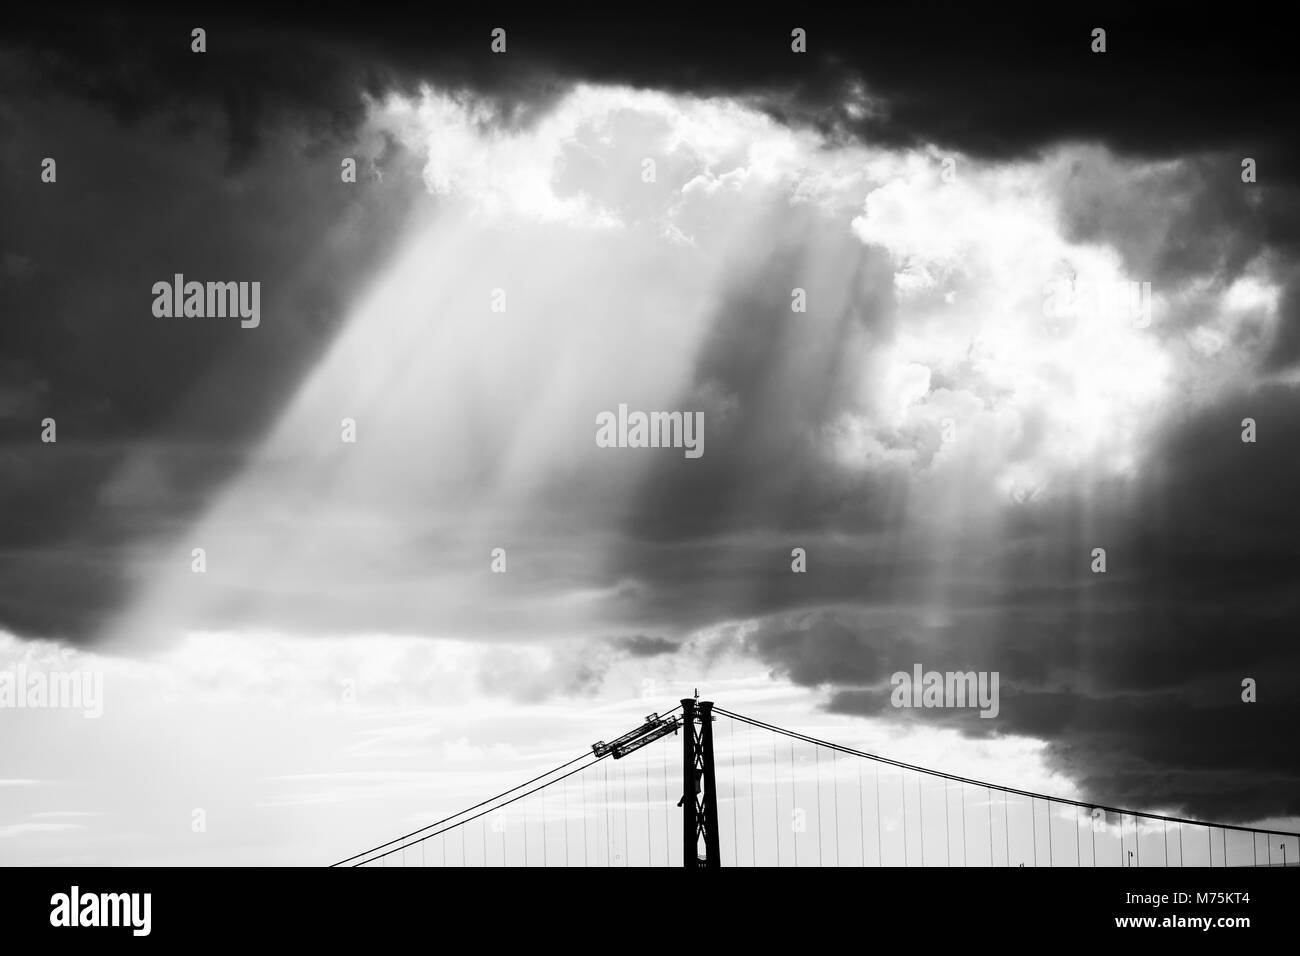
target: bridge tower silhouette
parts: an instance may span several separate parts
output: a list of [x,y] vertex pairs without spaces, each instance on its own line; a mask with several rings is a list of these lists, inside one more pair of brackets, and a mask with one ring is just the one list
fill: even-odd
[[[682,698],[681,703],[683,714],[683,780],[686,785],[680,805],[683,809],[683,867],[717,867],[721,865],[719,844],[716,781],[712,726],[713,720],[713,702]],[[698,855],[701,843],[703,847],[703,856]]]

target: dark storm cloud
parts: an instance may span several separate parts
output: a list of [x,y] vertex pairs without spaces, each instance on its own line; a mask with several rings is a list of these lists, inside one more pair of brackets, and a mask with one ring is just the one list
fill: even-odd
[[[1293,389],[1273,387],[1235,397],[1169,431],[1132,507],[1109,509],[1088,533],[1080,533],[1065,504],[1034,515],[1038,533],[1019,542],[989,542],[988,562],[1004,562],[1012,576],[989,580],[981,597],[936,622],[926,608],[825,610],[772,617],[744,640],[747,649],[796,682],[831,690],[831,710],[948,725],[972,735],[1017,734],[1047,740],[1049,761],[1098,800],[1143,806],[1178,806],[1203,817],[1242,819],[1300,812],[1300,757],[1290,739],[1300,717],[1300,649],[1293,638],[1300,605],[1294,583],[1300,573],[1300,554],[1294,540],[1300,513],[1294,490],[1300,480],[1300,404]],[[894,710],[888,676],[916,664],[939,671],[999,671],[1001,708],[997,719],[981,719],[975,710]],[[1253,417],[1269,437],[1253,445],[1240,442],[1241,421]],[[1107,547],[1108,574],[1091,574],[1088,554],[1097,546]],[[1258,703],[1241,702],[1241,681],[1249,676],[1259,683]]]
[[[274,148],[231,166],[221,125],[178,131],[162,117],[141,114],[126,123],[52,83],[45,89],[28,53],[0,52],[5,94],[0,94],[0,229],[3,384],[0,388],[0,541],[0,626],[28,635],[84,639],[94,632],[131,583],[133,557],[141,546],[173,537],[201,510],[209,495],[235,472],[315,356],[327,345],[358,285],[399,237],[403,214],[422,196],[416,159],[348,135],[322,139],[286,121],[273,135]],[[261,281],[263,311],[277,316],[254,331],[222,319],[158,319],[152,313],[152,285],[177,273],[193,279]],[[352,193],[339,184],[339,154],[356,155],[363,185]],[[57,184],[39,183],[41,160],[49,155],[59,163]],[[40,442],[43,418],[57,421],[57,444]],[[375,168],[393,173],[386,188],[372,179]]]
[[[1296,169],[1295,139],[1282,122],[1298,92],[1288,36],[1248,15],[1228,16],[1208,5],[1093,4],[1077,12],[1050,11],[1033,4],[1001,4],[991,10],[949,3],[885,4],[867,8],[744,13],[689,5],[639,9],[545,11],[501,8],[455,12],[420,4],[314,4],[261,3],[190,7],[181,12],[122,6],[23,11],[9,18],[10,42],[40,50],[47,78],[110,105],[125,118],[164,108],[180,116],[207,98],[235,116],[236,140],[252,143],[259,120],[286,106],[316,111],[322,122],[348,125],[356,116],[358,87],[375,91],[425,78],[536,101],[556,92],[553,83],[579,79],[706,93],[770,95],[773,109],[898,143],[935,142],[980,155],[1010,157],[1067,137],[1106,142],[1121,150],[1159,156],[1251,145],[1272,175]],[[846,93],[860,81],[886,108],[856,119],[846,109]],[[200,64],[188,52],[189,30],[196,25],[210,30],[210,51]],[[489,32],[498,25],[509,30],[508,56],[488,53]],[[808,54],[790,54],[790,32],[795,25],[808,31]],[[1109,31],[1106,54],[1089,51],[1094,26]]]
[[[82,96],[128,124],[159,115],[178,133],[220,125],[225,138],[223,160],[235,168],[251,159],[268,131],[290,122],[306,127],[317,142],[344,137],[362,117],[361,94],[413,89],[424,79],[497,97],[499,122],[529,122],[572,82],[582,80],[743,97],[783,120],[878,144],[934,144],[984,158],[1023,158],[1064,139],[1102,143],[1122,154],[1153,158],[1213,155],[1219,190],[1187,219],[1211,216],[1240,223],[1236,252],[1262,242],[1294,252],[1300,220],[1300,143],[1286,117],[1300,93],[1287,34],[1261,28],[1254,16],[1227,17],[1207,6],[1095,4],[1080,12],[1047,12],[1039,5],[999,5],[992,11],[948,3],[895,4],[852,10],[814,10],[774,14],[689,8],[562,15],[525,9],[453,12],[407,3],[362,10],[344,3],[314,5],[309,15],[296,5],[258,3],[163,11],[125,6],[22,12],[9,22],[9,50],[22,52],[33,86]],[[1274,362],[1279,368],[1300,357],[1300,291],[1290,282]],[[1259,163],[1261,203],[1250,209],[1240,188],[1239,161],[1248,155]],[[1195,253],[1174,244],[1161,268],[1192,267]],[[189,31],[197,25],[209,31],[209,51],[200,57],[189,52]],[[508,30],[508,54],[489,53],[489,32],[498,25]],[[789,50],[792,26],[808,30],[809,53],[797,56]],[[1107,53],[1091,52],[1091,30],[1107,29]],[[1196,246],[1196,222],[1186,222],[1190,246]]]

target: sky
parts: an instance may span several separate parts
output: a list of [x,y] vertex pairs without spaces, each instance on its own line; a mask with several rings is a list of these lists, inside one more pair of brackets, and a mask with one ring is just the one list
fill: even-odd
[[[157,16],[126,8],[21,13],[0,43],[0,672],[92,672],[102,677],[102,711],[0,708],[0,863],[317,864],[346,856],[513,785],[695,693],[751,716],[924,766],[1071,798],[1206,819],[1298,829],[1295,594],[1300,369],[1297,145],[1283,118],[1297,91],[1281,40],[1184,6],[1143,18],[1117,7],[1050,17],[932,7],[770,18],[659,9],[623,16],[435,15],[413,6],[364,13],[326,4],[307,19],[275,4]],[[893,707],[890,675],[925,669],[999,673],[999,713]],[[701,412],[704,452],[599,446],[596,416],[618,409]],[[178,274],[200,281],[260,282],[261,319],[155,315],[151,287]]]

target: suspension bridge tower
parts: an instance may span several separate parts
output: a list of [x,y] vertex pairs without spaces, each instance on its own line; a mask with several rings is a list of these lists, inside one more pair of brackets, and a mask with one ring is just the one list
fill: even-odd
[[683,810],[683,865],[687,867],[719,867],[720,863],[712,724],[714,719],[712,714],[713,702],[687,698],[681,700],[683,715],[683,771],[684,791],[681,803]]

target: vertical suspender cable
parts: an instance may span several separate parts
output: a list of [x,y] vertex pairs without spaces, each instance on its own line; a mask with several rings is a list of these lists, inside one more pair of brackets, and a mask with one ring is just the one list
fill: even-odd
[[820,787],[821,777],[820,770],[819,747],[814,746],[815,766],[816,797],[817,803],[817,825],[818,867],[822,866],[822,816]]
[[879,775],[880,766],[878,762],[873,762],[875,773],[875,787],[876,801],[875,805],[878,845],[878,866],[883,866],[883,855],[880,798]]
[[649,754],[643,754],[643,762],[645,782],[646,806],[646,814],[645,816],[647,844],[647,867],[652,866],[652,839],[650,817],[650,809],[651,805],[650,794],[650,781],[649,758]]
[[[791,778],[792,802],[792,818],[797,809],[797,798],[795,774],[794,747],[794,742],[792,738],[790,750]],[[794,866],[799,867],[798,844],[798,828],[792,825],[792,831],[794,846]]]
[[910,863],[908,851],[907,830],[907,814],[905,788],[905,771],[900,768],[900,796],[903,820],[903,833],[904,865],[909,867]]
[[1049,867],[1054,867],[1054,859],[1051,812],[1052,801],[1048,799],[1045,803],[1045,808],[1047,820],[1047,826],[1049,842]]
[[923,785],[924,775],[917,773],[918,785],[918,806],[919,828],[920,860],[920,864],[922,867],[926,866],[924,833],[925,829],[923,794]]
[[606,825],[605,831],[606,867],[612,866],[612,845],[613,833],[612,822],[610,818],[609,786],[608,777],[608,763],[602,764],[604,796],[604,813]]
[[671,866],[671,847],[669,829],[669,797],[667,763],[667,747],[659,747],[662,756],[663,781],[664,791],[664,811],[665,855],[666,866]]
[[587,829],[586,796],[586,783],[585,774],[579,776],[582,781],[582,785],[580,791],[581,799],[580,803],[581,807],[580,813],[583,824],[582,833],[583,856],[584,860],[584,868],[587,868],[589,864],[588,856]]
[[986,793],[988,816],[988,829],[990,853],[990,868],[994,867],[993,834],[992,826],[991,791],[991,787],[986,787]]
[[961,816],[962,826],[963,858],[963,867],[968,865],[967,837],[965,824],[966,820],[966,813],[965,784],[961,784],[962,818]]
[[944,780],[945,800],[945,837],[947,858],[947,866],[951,868],[951,845],[950,822],[950,794],[949,781]]
[[862,764],[860,759],[857,766],[858,771],[859,783],[860,825],[860,847],[861,865],[865,867],[865,817],[864,790],[862,783]]
[[841,860],[840,854],[839,831],[838,794],[838,771],[834,752],[832,752],[832,775],[833,797],[833,809],[835,824],[836,866],[840,866]]
[[1009,820],[1008,795],[1004,789],[1003,793],[1004,799],[1004,834],[1006,841],[1006,865],[1010,867]]
[[1036,868],[1038,865],[1036,845],[1036,798],[1031,797],[1031,821],[1032,825],[1031,829],[1033,840],[1033,850],[1035,865]]
[[730,757],[732,776],[731,780],[732,798],[733,839],[733,866],[738,866],[738,839],[737,830],[738,800],[736,788],[734,730],[735,720],[729,718],[729,748],[731,752]]
[[773,756],[772,766],[773,770],[773,785],[774,839],[776,847],[776,854],[777,866],[780,867],[780,848],[781,842],[780,835],[778,773],[776,737],[773,736],[772,748]]
[[1079,807],[1076,803],[1076,866],[1081,866],[1081,850],[1079,828]]
[[[752,725],[748,727],[747,742],[747,768],[749,784],[751,831],[751,865],[756,867],[756,849],[757,843],[756,839],[755,802],[755,797],[752,766],[753,760],[753,736],[755,731]],[[735,814],[733,809],[733,820]]]

